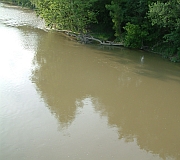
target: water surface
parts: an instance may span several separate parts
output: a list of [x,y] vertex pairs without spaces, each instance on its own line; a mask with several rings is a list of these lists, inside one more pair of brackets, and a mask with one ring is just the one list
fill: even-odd
[[[180,160],[180,65],[169,62],[156,55],[137,50],[137,51],[120,48],[86,45],[80,44],[61,34],[56,32],[46,32],[44,29],[44,23],[30,10],[24,10],[18,7],[0,4],[0,159],[12,160],[37,160],[81,159],[90,160],[115,160],[119,159],[126,160]],[[144,61],[140,61],[142,56],[144,56]]]

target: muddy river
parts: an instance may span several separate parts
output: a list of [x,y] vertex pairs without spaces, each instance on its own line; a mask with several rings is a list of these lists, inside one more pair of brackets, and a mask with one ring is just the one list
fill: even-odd
[[81,44],[59,33],[45,30],[43,21],[36,17],[35,13],[29,10],[3,4],[0,3],[0,160],[7,160],[116,160],[180,160],[180,64],[172,63],[156,55],[138,50],[133,50],[117,47],[108,47],[97,45],[87,45]]

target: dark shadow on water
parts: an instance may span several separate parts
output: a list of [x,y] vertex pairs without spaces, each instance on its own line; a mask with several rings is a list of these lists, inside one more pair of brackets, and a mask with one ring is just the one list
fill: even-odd
[[[93,48],[98,49],[100,52],[101,50],[103,55],[104,54],[111,58],[111,60],[112,60],[118,63],[126,65],[133,64],[134,71],[133,72],[140,75],[152,78],[158,79],[164,81],[175,81],[179,83],[180,83],[180,63],[173,63],[166,59],[163,59],[161,56],[154,53],[146,52],[141,50],[137,50],[129,49],[121,47],[105,47],[101,46],[99,47],[93,46]],[[142,56],[144,57],[143,61],[141,61]]]

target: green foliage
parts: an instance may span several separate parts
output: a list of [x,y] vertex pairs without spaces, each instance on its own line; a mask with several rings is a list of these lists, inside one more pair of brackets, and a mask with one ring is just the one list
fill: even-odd
[[3,0],[3,2],[5,2],[19,5],[20,6],[26,7],[33,8],[32,4],[31,4],[30,0]]
[[122,0],[112,0],[111,3],[111,4],[106,5],[106,8],[110,11],[110,15],[112,19],[113,24],[114,24],[113,28],[115,31],[115,36],[117,37],[121,37],[122,35],[122,24],[124,21],[126,10],[124,8],[123,10],[123,5],[124,1]]
[[172,1],[160,2],[156,2],[149,5],[149,9],[148,16],[151,21],[153,26],[157,26],[161,28],[162,30],[166,30],[167,31],[162,34],[162,37],[164,41],[164,43],[168,44],[166,48],[166,51],[164,51],[164,57],[170,58],[170,60],[175,61],[175,58],[178,62],[179,56],[180,37],[180,0],[170,0]]
[[171,0],[173,1],[169,1],[165,3],[163,3],[158,1],[149,5],[149,10],[148,15],[152,22],[152,25],[154,25],[156,24],[162,27],[167,27],[172,29],[179,28],[180,24],[180,1],[178,0]]
[[148,33],[146,31],[142,31],[141,27],[138,25],[132,24],[128,22],[124,28],[126,32],[125,36],[124,41],[125,46],[133,48],[140,48],[143,44],[143,38],[147,36]]
[[86,28],[90,22],[91,23],[96,22],[96,14],[92,11],[90,9],[95,0],[93,0],[86,2],[82,0],[57,0],[53,1],[49,0],[42,0],[38,3],[36,3],[37,11],[38,15],[39,15],[43,18],[44,18],[48,26],[52,28],[52,27],[58,29],[64,29],[83,33],[87,31]]
[[97,23],[91,23],[89,26],[89,30],[98,34],[109,34],[111,38],[112,36],[110,35],[114,35],[113,24],[113,23],[109,14],[109,12],[106,8],[106,5],[111,3],[111,0],[96,0],[98,1],[94,2],[90,9],[92,11],[96,14],[96,17]]
[[146,0],[141,0],[137,1],[131,0],[112,0],[111,3],[112,4],[106,5],[106,8],[110,11],[110,15],[114,24],[113,28],[114,28],[116,37],[121,37],[123,34],[124,30],[124,26],[129,22],[136,25],[142,25],[146,19],[145,19],[147,11],[148,11],[148,1]]

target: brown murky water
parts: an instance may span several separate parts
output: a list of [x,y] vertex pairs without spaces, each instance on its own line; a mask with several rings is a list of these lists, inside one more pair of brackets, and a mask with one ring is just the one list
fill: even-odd
[[[88,160],[180,160],[180,65],[168,62],[153,54],[121,48],[94,46],[80,44],[65,37],[59,33],[51,32],[45,32],[43,29],[43,22],[36,18],[34,13],[28,10],[23,10],[19,8],[6,5],[0,4],[0,159],[5,160],[57,160],[62,159],[79,160],[77,159]],[[144,61],[140,61],[142,56],[144,56]]]

